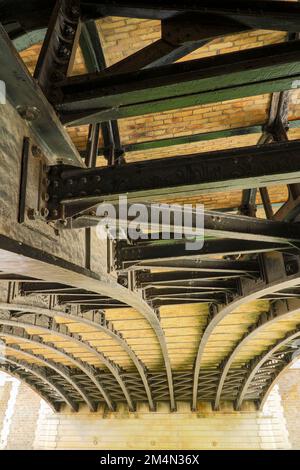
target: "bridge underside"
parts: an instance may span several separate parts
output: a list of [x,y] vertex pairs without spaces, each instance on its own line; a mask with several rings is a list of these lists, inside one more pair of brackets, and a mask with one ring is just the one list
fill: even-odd
[[[57,412],[65,405],[76,411],[84,404],[93,412],[102,402],[112,411],[125,402],[131,412],[143,401],[154,412],[158,402],[168,402],[174,412],[178,401],[189,402],[193,412],[205,401],[218,411],[226,401],[239,411],[248,401],[260,408],[280,373],[297,359],[300,334],[300,156],[300,51],[300,4],[286,1],[218,2],[178,2],[100,1],[67,0],[15,2],[0,1],[0,79],[6,84],[6,104],[0,104],[1,154],[0,189],[0,310],[1,370],[19,378],[40,394]],[[159,218],[154,230],[142,223],[140,239],[99,239],[99,224],[104,222],[96,208],[101,202],[117,204],[119,195],[128,196],[128,203],[141,203],[148,218],[151,214],[151,203],[191,204],[191,220],[184,238],[176,239],[178,222],[173,214],[169,222],[171,237],[165,240],[166,222]],[[186,243],[195,222],[197,204],[203,204],[204,245],[187,251]],[[121,228],[132,221],[132,215],[116,213]]]

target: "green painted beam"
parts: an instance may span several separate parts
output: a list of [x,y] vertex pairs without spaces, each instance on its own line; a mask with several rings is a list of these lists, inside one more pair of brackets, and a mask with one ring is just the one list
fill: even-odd
[[300,88],[300,40],[287,43],[284,43],[184,62],[123,74],[114,74],[103,77],[96,73],[75,77],[71,77],[61,84],[62,98],[56,107],[65,123],[79,125],[111,119],[123,118],[212,103],[291,89]]
[[13,43],[15,47],[18,52],[21,52],[34,45],[39,43],[43,41],[46,33],[46,29],[42,28],[37,30],[26,33],[25,34],[18,37],[13,40]]
[[[238,128],[226,129],[221,130],[176,137],[133,143],[124,146],[125,153],[137,151],[145,151],[153,149],[163,148],[180,145],[195,143],[205,141],[221,139],[221,138],[236,137],[244,135],[258,134],[263,132],[263,125],[256,125],[252,126]],[[289,129],[300,128],[300,120],[289,121]],[[99,148],[99,156],[103,155],[103,148]],[[81,154],[84,158],[86,152],[82,150]]]

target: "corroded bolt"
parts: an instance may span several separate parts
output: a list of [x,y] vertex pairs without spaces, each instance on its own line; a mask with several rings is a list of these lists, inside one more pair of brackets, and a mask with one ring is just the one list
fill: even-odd
[[30,122],[36,120],[38,117],[40,113],[40,111],[37,107],[33,106],[28,106],[24,105],[26,106],[17,106],[17,110],[22,118],[25,120]]
[[63,32],[64,35],[68,37],[72,37],[75,33],[75,29],[71,26],[69,25],[65,25]]
[[71,51],[65,46],[61,46],[60,48],[59,46],[58,53],[59,57],[63,57],[64,59],[64,57],[68,58],[71,54]]
[[35,220],[39,218],[40,214],[40,212],[36,209],[30,208],[29,210],[28,208],[27,214],[29,219],[31,220]]
[[41,158],[42,156],[42,152],[40,148],[38,146],[34,145],[31,148],[31,152],[33,156],[33,157],[37,158]]
[[42,218],[47,218],[49,214],[49,212],[48,208],[42,208],[40,212]]
[[68,221],[65,219],[60,219],[59,222],[60,226],[65,227],[68,225]]

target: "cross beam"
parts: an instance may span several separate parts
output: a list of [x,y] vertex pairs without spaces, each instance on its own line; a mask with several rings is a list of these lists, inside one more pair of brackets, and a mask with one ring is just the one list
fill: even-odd
[[294,32],[299,30],[300,22],[300,9],[298,5],[291,2],[277,1],[269,1],[257,0],[259,1],[232,0],[224,2],[221,0],[203,0],[196,2],[192,0],[176,1],[168,0],[150,1],[146,2],[138,0],[117,0],[113,2],[109,0],[95,0],[92,2],[87,0],[83,0],[82,5],[83,13],[92,14],[95,16],[110,15],[131,17],[138,18],[145,18],[160,19],[169,18],[183,12],[196,13],[212,13],[227,17],[246,24],[250,27],[258,29],[286,30]]
[[119,194],[128,193],[128,200],[141,199],[155,200],[169,195],[171,190],[174,198],[181,196],[236,189],[243,189],[279,184],[297,182],[300,177],[300,141],[292,141],[261,146],[255,146],[207,153],[134,163],[112,168],[106,167],[79,170],[64,166],[52,167],[48,176],[50,180],[49,191],[49,198],[50,219],[69,217],[93,206],[102,201],[117,200]]
[[174,109],[257,95],[299,87],[300,72],[299,57],[299,41],[292,41],[288,43],[278,44],[225,54],[184,62],[123,74],[111,74],[104,77],[96,73],[68,78],[64,81],[56,83],[61,95],[56,102],[56,107],[64,123],[71,124],[83,124],[159,112]]

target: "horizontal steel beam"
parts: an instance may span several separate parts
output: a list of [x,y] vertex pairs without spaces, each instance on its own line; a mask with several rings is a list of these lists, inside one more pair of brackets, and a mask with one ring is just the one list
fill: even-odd
[[162,159],[128,164],[123,166],[78,170],[62,166],[53,167],[50,172],[49,200],[50,218],[63,218],[62,206],[65,206],[65,217],[71,216],[103,201],[118,200],[118,194],[128,194],[128,198],[131,202],[136,198],[139,202],[143,200],[157,200],[170,195],[170,190],[174,198],[181,196],[236,189],[243,189],[266,186],[272,184],[280,184],[296,182],[300,180],[300,141],[292,141],[261,146],[257,146]]
[[56,106],[64,123],[71,124],[85,124],[107,120],[160,112],[175,109],[279,91],[299,87],[300,73],[299,57],[300,58],[299,46],[300,40],[278,44],[225,54],[138,71],[125,74],[112,74],[104,77],[96,73],[72,77],[58,84],[62,98],[58,98]]
[[165,268],[177,272],[161,273],[154,273],[150,274],[142,272],[137,274],[137,283],[140,278],[142,282],[157,282],[165,281],[166,277],[172,281],[173,280],[186,279],[195,272],[195,276],[201,276],[201,279],[216,279],[242,275],[250,273],[254,276],[261,271],[257,261],[242,261],[222,260],[180,259],[171,261],[165,260],[153,261],[150,263],[146,263],[142,262],[136,269]]
[[145,18],[162,19],[171,17],[180,13],[186,12],[194,14],[199,13],[212,13],[228,17],[246,24],[250,27],[257,29],[257,28],[277,30],[298,31],[300,26],[300,10],[299,5],[290,2],[278,1],[266,1],[232,0],[224,2],[219,0],[204,0],[196,2],[190,0],[186,0],[182,2],[169,0],[149,1],[145,2],[140,0],[117,0],[113,2],[106,0],[95,0],[92,2],[87,0],[83,0],[82,5],[83,13],[96,16],[121,16],[137,18]]
[[[253,217],[241,215],[234,215],[222,212],[203,210],[194,211],[185,209],[185,216],[183,216],[182,206],[179,205],[172,208],[172,206],[152,206],[145,204],[143,208],[147,217],[143,220],[139,221],[139,228],[149,240],[158,240],[163,232],[174,233],[182,232],[182,226],[184,221],[184,232],[185,236],[195,235],[195,228],[200,229],[199,224],[201,222],[205,237],[228,238],[236,240],[247,240],[274,243],[300,243],[300,230],[298,224],[284,222],[272,220],[260,219]],[[105,216],[105,223],[119,223],[122,227],[127,226],[130,222],[135,220],[136,217],[120,214],[120,207],[115,207],[115,217]],[[78,220],[84,219],[86,226],[90,218],[90,226],[96,226],[103,221],[103,217],[83,215]],[[76,220],[70,222],[70,228],[77,227]],[[156,215],[157,221],[154,220]],[[189,215],[190,219],[187,221]]]
[[187,250],[186,245],[184,240],[180,242],[163,242],[151,243],[143,245],[139,244],[135,245],[123,245],[120,241],[116,248],[116,255],[117,269],[121,269],[131,264],[138,264],[142,261],[177,259],[181,257],[184,258],[205,258],[212,255],[221,256],[256,253],[278,250],[288,247],[285,245],[244,240],[220,239],[205,241],[202,248]]
[[[169,18],[184,13],[200,14],[207,13],[212,13],[238,21],[252,28],[259,29],[284,30],[293,32],[299,30],[300,24],[300,10],[298,5],[291,2],[277,1],[268,1],[232,0],[225,3],[219,0],[208,1],[204,0],[196,3],[191,0],[187,0],[183,2],[166,0],[155,1],[125,0],[117,0],[112,2],[108,0],[81,0],[81,5],[83,20],[90,19],[95,19],[105,16],[120,16],[136,18],[162,19]],[[14,0],[9,2],[0,0],[0,17],[4,24],[19,23],[20,32],[31,31],[41,27],[46,27],[55,4],[55,0],[43,0],[43,4],[38,0]]]

